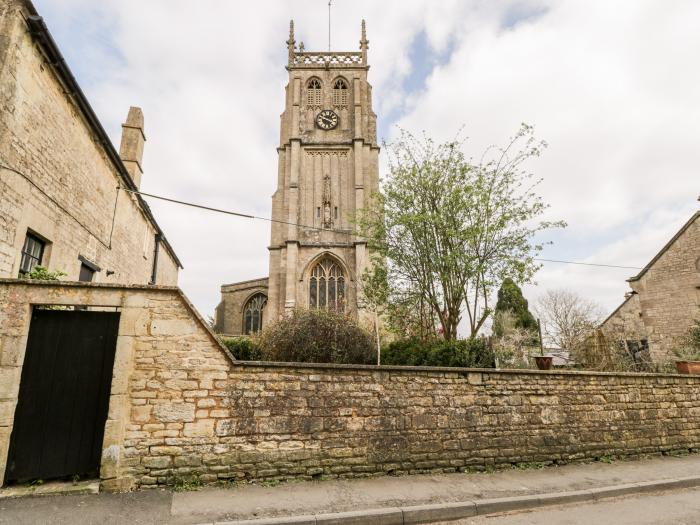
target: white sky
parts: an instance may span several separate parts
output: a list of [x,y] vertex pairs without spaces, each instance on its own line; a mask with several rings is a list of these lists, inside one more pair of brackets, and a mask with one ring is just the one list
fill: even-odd
[[[469,153],[478,156],[487,144],[504,144],[523,121],[533,125],[550,148],[527,168],[545,179],[540,191],[551,205],[550,217],[566,220],[570,227],[549,237],[556,242],[543,253],[543,257],[642,267],[698,208],[700,189],[700,1],[487,1],[335,0],[333,10],[333,49],[357,50],[361,18],[368,20],[370,75],[381,137],[390,140],[399,126],[440,139],[451,138],[464,124]],[[327,4],[326,0],[260,1],[104,0],[34,0],[115,145],[130,104],[144,108],[146,139],[142,191],[268,217],[276,181],[279,116],[283,109],[288,21],[294,17],[298,36],[309,50],[327,48]],[[184,265],[179,284],[205,317],[213,314],[221,284],[268,275],[269,223],[219,215],[149,200],[159,222]],[[525,294],[532,302],[545,288],[568,287],[612,310],[620,302],[634,271],[553,264],[546,264]]]

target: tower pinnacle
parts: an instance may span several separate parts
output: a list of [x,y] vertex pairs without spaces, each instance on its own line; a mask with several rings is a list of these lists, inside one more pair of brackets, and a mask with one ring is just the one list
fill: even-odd
[[366,37],[366,24],[364,19],[362,19],[361,28],[361,33],[360,48],[362,55],[362,63],[367,65],[367,53],[368,47],[369,42]]
[[294,61],[295,46],[294,25],[294,21],[290,19],[289,30],[289,39],[286,41],[288,49],[288,59],[289,65],[292,65]]

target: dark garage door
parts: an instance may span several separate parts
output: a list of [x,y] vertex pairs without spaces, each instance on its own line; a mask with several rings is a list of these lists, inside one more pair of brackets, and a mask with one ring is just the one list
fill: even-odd
[[105,422],[107,415],[120,313],[104,312],[33,309],[21,379],[19,395],[11,438],[5,482],[78,476],[93,476],[98,475]]

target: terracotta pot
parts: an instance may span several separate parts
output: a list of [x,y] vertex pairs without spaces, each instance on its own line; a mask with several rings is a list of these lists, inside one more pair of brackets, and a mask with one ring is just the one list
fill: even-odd
[[700,361],[676,361],[676,366],[678,374],[683,374],[700,375]]
[[551,370],[553,363],[553,357],[549,356],[535,356],[536,363],[539,370]]

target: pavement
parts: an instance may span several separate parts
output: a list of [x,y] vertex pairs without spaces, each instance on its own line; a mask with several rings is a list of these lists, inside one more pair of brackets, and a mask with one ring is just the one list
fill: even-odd
[[605,525],[700,525],[700,489],[690,489],[638,496],[632,496],[588,503],[549,507],[519,512],[468,518],[456,521],[444,522],[435,525]]
[[273,487],[250,484],[227,488],[208,487],[186,492],[153,489],[124,494],[92,494],[1,497],[7,489],[0,490],[0,524],[81,524],[178,525],[239,523],[247,521],[251,525],[277,524],[428,523],[515,510],[532,509],[566,503],[601,504],[609,498],[623,495],[650,498],[649,492],[700,487],[700,454],[679,457],[659,457],[630,461],[581,463],[535,469],[500,470],[492,473],[465,473],[283,483]]

